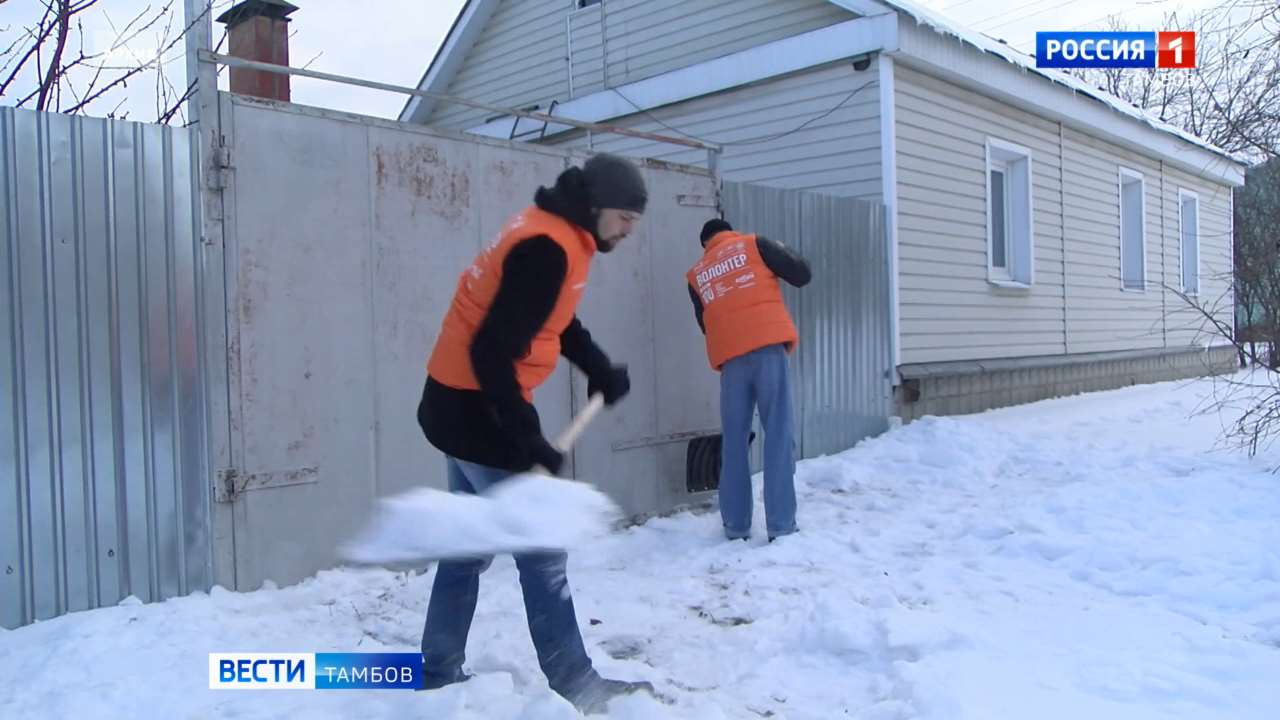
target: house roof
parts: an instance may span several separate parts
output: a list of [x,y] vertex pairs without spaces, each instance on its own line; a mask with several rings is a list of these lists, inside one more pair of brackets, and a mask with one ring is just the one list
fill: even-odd
[[[1035,67],[1035,58],[915,3],[910,0],[828,0],[833,4],[863,16],[892,12],[908,17],[918,24],[1016,66],[1024,71],[1071,90],[1075,94],[1100,102],[1113,111],[1138,121],[1159,132],[1168,134],[1240,165],[1247,164],[1244,160],[1129,103],[1070,75],[1055,70]],[[468,26],[476,22],[483,24],[492,14],[500,0],[467,0],[419,84],[420,89],[438,92],[444,91],[465,54],[478,35],[478,28]],[[424,121],[432,106],[431,101],[415,97],[407,102],[399,118],[403,121]]]
[[[1230,153],[1121,99],[1068,74],[1051,69],[1036,67],[1035,57],[1018,51],[1009,45],[967,28],[960,24],[909,0],[876,0],[913,19],[919,24],[956,39],[1057,84],[1065,86],[1078,94],[1089,97],[1103,103],[1116,111],[1138,120],[1159,131],[1172,134],[1181,139],[1239,163],[1245,162]],[[833,0],[837,5],[846,6],[844,2]]]

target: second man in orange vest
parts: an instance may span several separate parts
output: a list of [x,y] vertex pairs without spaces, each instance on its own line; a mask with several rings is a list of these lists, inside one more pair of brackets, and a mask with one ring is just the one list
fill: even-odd
[[764,499],[768,539],[796,532],[793,426],[787,355],[798,343],[798,332],[784,303],[779,279],[799,288],[811,281],[809,265],[782,245],[759,236],[737,233],[726,221],[715,218],[704,225],[700,238],[705,254],[686,274],[697,321],[705,335],[709,362],[721,375],[722,464],[719,485],[719,501],[725,535],[731,539],[748,539],[752,524],[753,499],[748,458],[748,446],[754,412],[759,407],[764,433]]

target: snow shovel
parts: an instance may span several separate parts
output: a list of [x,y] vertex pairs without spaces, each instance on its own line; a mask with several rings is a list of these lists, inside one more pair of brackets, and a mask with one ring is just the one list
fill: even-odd
[[[380,501],[373,521],[355,538],[339,548],[339,556],[353,565],[377,566],[393,569],[420,568],[432,561],[453,558],[480,558],[498,554],[562,550],[608,533],[622,514],[613,502],[589,483],[552,477],[545,468],[538,467],[498,483],[482,495],[454,493],[428,488],[420,488]],[[603,395],[595,394],[553,444],[560,452],[567,452],[604,405]]]

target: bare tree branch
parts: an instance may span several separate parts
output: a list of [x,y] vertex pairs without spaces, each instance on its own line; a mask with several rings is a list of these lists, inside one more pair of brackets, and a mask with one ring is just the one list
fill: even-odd
[[[16,38],[9,46],[0,52],[0,57],[6,57],[11,55],[20,44],[26,40],[28,36],[27,33],[23,33]],[[7,32],[12,28],[6,27],[0,31],[0,33]]]
[[[147,69],[149,65],[143,65],[131,69],[97,92],[89,96],[83,101],[73,107],[68,109],[67,112],[76,112],[95,100],[116,86],[124,84],[131,78]],[[161,49],[158,55],[162,56],[185,38],[185,32],[171,41],[165,47]]]
[[[1089,69],[1072,74],[1226,151],[1260,159],[1277,156],[1280,145],[1280,34],[1255,42],[1262,21],[1276,14],[1276,5],[1250,4],[1235,0],[1182,20],[1177,13],[1167,14],[1163,26],[1197,30],[1197,68],[1193,70],[1153,70]],[[1109,23],[1114,31],[1129,29],[1113,16]],[[1241,13],[1253,13],[1242,22]]]
[[186,92],[171,105],[158,119],[158,124],[169,124],[172,120],[176,113],[178,113],[185,104],[194,94],[198,82],[192,81],[188,86]]
[[[33,30],[28,27],[28,34],[34,38],[34,43],[22,57],[7,79],[0,86],[0,96],[4,95],[6,91],[19,74],[26,63],[33,56],[39,56],[40,50],[44,43],[55,30],[57,25],[49,22],[49,16],[55,11],[51,2],[45,2],[46,10],[44,15]],[[37,68],[40,62],[37,58]]]
[[[172,3],[169,3],[149,22],[144,26],[139,28],[126,38],[124,34],[150,10],[150,5],[125,26],[125,30],[119,32],[109,51],[113,53],[129,44],[139,35],[152,27],[170,11]],[[129,77],[147,68],[147,63],[140,61],[138,65],[120,66],[101,65],[86,90],[86,95],[92,94],[104,70],[125,71]],[[115,31],[115,26],[108,14],[103,14],[109,26]]]
[[[166,124],[183,115],[181,106],[190,100],[194,78],[188,80],[187,88],[176,88],[169,73],[172,63],[180,61],[186,52],[180,43],[198,22],[206,22],[214,7],[228,4],[226,0],[203,2],[199,15],[188,24],[176,15],[182,6],[174,0],[155,1],[120,23],[105,10],[100,0],[39,0],[45,6],[38,23],[22,30],[21,36],[7,41],[0,55],[0,95],[18,95],[16,106],[71,113],[83,112],[105,99],[112,104],[111,116],[127,116],[124,103],[113,97],[146,74],[154,70],[155,116]],[[96,13],[93,21],[112,29],[112,42],[88,47],[84,21],[77,15],[90,10]],[[16,86],[29,84],[21,93],[13,93]]]
[[[160,15],[146,26],[139,29],[132,34],[126,37],[126,33],[129,33],[134,24],[139,22],[151,9],[149,4],[121,30],[116,29],[109,13],[103,12],[104,18],[117,37],[111,47],[112,52],[126,45],[134,40],[138,35],[156,22]],[[168,7],[164,9],[167,11]]]
[[36,110],[45,110],[48,104],[50,90],[59,76],[59,72],[61,68],[62,56],[70,30],[71,9],[70,0],[56,0],[59,4],[56,17],[57,33],[52,57],[38,92]]
[[313,64],[321,57],[322,57],[324,53],[323,49],[312,58],[303,65],[301,66],[304,70],[308,68]]

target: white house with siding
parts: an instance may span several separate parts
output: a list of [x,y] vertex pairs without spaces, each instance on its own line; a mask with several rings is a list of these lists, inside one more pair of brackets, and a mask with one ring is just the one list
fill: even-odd
[[[1062,394],[1229,368],[1233,356],[1180,295],[1189,294],[1230,324],[1231,189],[1243,183],[1244,166],[1230,155],[1063,74],[1034,68],[1034,59],[905,1],[886,0],[469,0],[418,86],[425,90],[564,117],[704,140],[724,147],[716,168],[724,179],[883,202],[888,213],[897,395],[902,416],[969,411]],[[503,138],[567,145],[706,166],[705,152],[623,136],[601,135],[414,97],[400,119]]]

